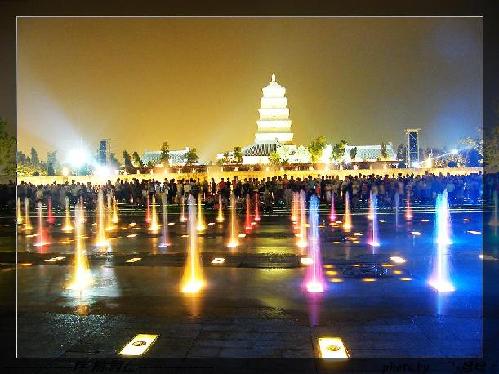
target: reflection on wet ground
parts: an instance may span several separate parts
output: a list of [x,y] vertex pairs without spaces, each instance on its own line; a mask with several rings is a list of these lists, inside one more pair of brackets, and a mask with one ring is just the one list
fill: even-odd
[[[453,243],[450,247],[450,274],[456,291],[450,293],[436,293],[428,284],[435,256],[433,211],[414,209],[412,221],[407,221],[400,215],[398,227],[393,213],[378,213],[379,247],[368,246],[369,224],[365,213],[352,215],[352,230],[346,234],[338,223],[330,226],[326,209],[319,214],[319,233],[326,287],[324,293],[312,296],[301,288],[307,266],[302,261],[305,252],[297,246],[289,214],[265,215],[240,242],[238,248],[227,248],[228,235],[227,222],[216,223],[216,214],[206,214],[206,230],[198,236],[197,243],[202,255],[206,288],[200,294],[187,296],[178,292],[188,241],[187,224],[179,222],[178,215],[169,213],[169,236],[172,246],[159,248],[161,232],[154,234],[147,230],[142,213],[130,212],[120,215],[119,228],[107,233],[112,249],[104,252],[95,247],[95,217],[87,216],[85,241],[94,283],[80,295],[65,289],[73,268],[74,234],[61,231],[62,216],[46,232],[48,245],[35,248],[36,236],[18,231],[18,266],[19,356],[107,357],[116,355],[131,338],[140,332],[160,335],[146,355],[153,357],[318,357],[318,337],[331,336],[340,337],[352,357],[406,357],[477,356],[481,355],[482,241],[482,216],[480,211],[469,209],[451,211]],[[5,276],[11,267],[5,265],[0,274]],[[244,229],[242,214],[238,228]]]

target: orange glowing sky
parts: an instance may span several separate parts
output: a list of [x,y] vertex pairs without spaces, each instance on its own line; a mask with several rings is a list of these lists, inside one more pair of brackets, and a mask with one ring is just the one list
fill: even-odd
[[460,137],[473,134],[482,121],[482,18],[476,18],[104,18],[19,18],[18,23],[18,147],[25,152],[34,145],[44,160],[47,150],[56,149],[61,153],[81,142],[94,152],[100,138],[110,138],[112,151],[121,158],[122,150],[139,151],[159,149],[162,141],[168,141],[172,150],[187,146],[196,147],[202,159],[207,160],[235,145],[245,146],[253,143],[261,91],[273,72],[286,88],[296,144],[307,144],[313,136],[326,135],[332,143],[344,138],[351,144],[370,144],[391,141],[396,145],[402,142],[404,127],[422,127],[422,146],[455,145]]

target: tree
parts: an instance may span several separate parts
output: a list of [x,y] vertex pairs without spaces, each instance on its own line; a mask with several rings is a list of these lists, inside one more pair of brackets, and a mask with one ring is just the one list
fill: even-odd
[[131,157],[127,151],[125,149],[123,152],[123,157],[124,161],[125,171],[128,173],[132,173],[134,169],[134,168]]
[[301,145],[296,148],[296,150],[290,159],[291,159],[295,162],[300,163],[309,163],[311,160],[311,156],[309,151],[307,147]]
[[355,160],[357,153],[357,147],[352,147],[354,148],[351,148],[349,152],[350,154],[350,158],[353,162]]
[[345,148],[347,143],[345,140],[341,140],[340,142],[334,145],[332,150],[331,157],[335,162],[339,162],[344,156],[345,152]]
[[278,153],[276,152],[278,151],[271,151],[269,155],[269,161],[271,165],[277,167],[281,165],[281,161]]
[[406,167],[407,163],[407,146],[404,144],[400,144],[397,148],[397,156],[396,154],[397,159],[399,162],[399,167]]
[[466,166],[480,166],[483,161],[484,153],[484,146],[483,137],[480,129],[478,129],[476,137],[465,137],[458,142],[463,150]]
[[135,150],[132,155],[132,162],[136,168],[137,167],[143,168],[144,165],[138,153]]
[[114,153],[110,153],[109,158],[109,163],[112,168],[116,169],[120,167],[120,163],[118,159],[116,157]]
[[190,165],[198,162],[199,158],[197,154],[197,152],[196,148],[190,148],[186,155],[186,165]]
[[242,148],[238,146],[236,147],[234,147],[234,158],[237,163],[241,164],[243,161],[243,157]]
[[7,176],[14,177],[16,172],[16,149],[17,147],[16,138],[7,133],[6,128],[8,123],[1,118],[0,119],[0,173]]
[[488,141],[483,144],[484,161],[486,168],[486,173],[495,173],[499,171],[499,126],[493,126],[485,135]]
[[327,140],[325,136],[320,136],[312,140],[308,147],[309,152],[311,157],[312,163],[316,163],[320,158],[322,155],[323,151],[327,144]]
[[33,147],[32,147],[30,152],[31,154],[31,163],[35,166],[39,165],[40,161],[39,160],[38,154],[35,148]]
[[382,160],[386,160],[388,157],[387,147],[385,143],[383,141],[381,144],[380,155]]
[[57,159],[56,155],[57,151],[52,151],[54,152],[47,152],[47,175],[51,176],[56,175],[57,163]]
[[287,164],[292,156],[290,148],[286,146],[278,145],[275,151],[277,154],[278,155],[280,164]]
[[223,153],[223,157],[222,160],[223,164],[228,164],[230,161],[230,153],[231,152],[227,151]]
[[161,149],[160,162],[164,164],[162,165],[168,165],[170,160],[169,147],[168,143],[167,142],[163,142]]

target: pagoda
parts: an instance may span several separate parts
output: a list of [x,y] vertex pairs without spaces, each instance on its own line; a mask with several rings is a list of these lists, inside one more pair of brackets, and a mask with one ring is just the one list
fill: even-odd
[[289,118],[289,110],[287,107],[286,89],[277,82],[276,83],[275,74],[272,74],[271,82],[261,90],[263,94],[259,111],[260,118],[257,122],[257,131],[255,135],[255,144],[279,143],[280,144],[291,144],[293,137],[291,130],[291,125],[292,121]]

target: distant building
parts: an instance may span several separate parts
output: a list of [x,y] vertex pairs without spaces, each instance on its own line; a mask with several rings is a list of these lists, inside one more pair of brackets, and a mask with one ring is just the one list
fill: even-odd
[[406,129],[405,132],[407,136],[407,167],[419,167],[420,163],[419,154],[419,134],[420,128],[415,128],[413,129]]
[[[342,161],[346,163],[357,162],[373,162],[381,160],[386,161],[397,161],[397,156],[395,152],[391,143],[386,143],[386,149],[387,157],[383,159],[381,155],[381,145],[345,145],[345,153]],[[356,148],[356,152],[354,160],[350,155],[353,148]]]
[[106,165],[108,163],[110,155],[110,144],[109,139],[103,139],[99,141],[99,146],[97,158],[98,163],[102,165]]
[[[168,163],[172,166],[185,164],[187,160],[187,154],[191,148],[187,147],[180,150],[170,150],[169,153],[170,158]],[[151,162],[155,165],[159,164],[161,159],[161,151],[147,151],[142,154],[141,158],[142,162],[146,165]]]
[[[272,74],[271,80],[268,85],[263,88],[259,111],[259,119],[256,121],[257,127],[254,144],[242,148],[243,160],[243,164],[265,164],[269,162],[269,157],[270,153],[275,151],[279,146],[294,147],[291,143],[293,139],[293,134],[291,131],[291,126],[292,122],[289,118],[289,109],[287,106],[286,89],[277,82],[274,74]],[[225,154],[221,153],[216,156],[217,160],[223,159]]]

